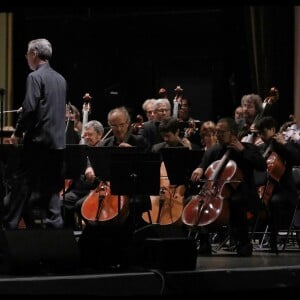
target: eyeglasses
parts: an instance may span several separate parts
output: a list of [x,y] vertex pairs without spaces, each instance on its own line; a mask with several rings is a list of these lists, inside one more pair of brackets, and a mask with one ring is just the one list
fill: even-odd
[[28,51],[25,55],[26,60],[29,56],[29,54],[33,54],[36,52],[32,51]]
[[125,127],[127,123],[120,123],[122,124],[117,124],[113,125],[115,124],[110,124],[110,127],[113,128],[124,128]]
[[219,135],[223,135],[228,132],[230,132],[230,130],[216,130],[216,134]]
[[161,113],[170,111],[170,109],[158,109],[155,111]]
[[150,110],[145,112],[148,114],[154,114],[156,112],[152,110]]

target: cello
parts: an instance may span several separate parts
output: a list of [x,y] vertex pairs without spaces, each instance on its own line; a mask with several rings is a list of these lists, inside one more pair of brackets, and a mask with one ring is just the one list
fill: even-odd
[[285,171],[285,163],[279,155],[275,152],[271,150],[271,143],[267,148],[263,154],[263,156],[266,160],[267,165],[268,177],[266,185],[258,188],[258,193],[260,197],[260,198],[265,205],[268,206],[271,197],[275,186],[275,182],[279,182],[281,178]]
[[184,195],[186,189],[184,185],[171,185],[169,180],[167,174],[166,168],[164,162],[161,163],[160,172],[161,175],[160,180],[160,196],[150,196],[151,202],[151,210],[142,214],[144,221],[148,223],[153,223],[162,225],[177,224],[182,224],[181,217],[184,205]]
[[[125,221],[129,214],[129,197],[124,195],[115,195],[111,194],[110,183],[105,181],[100,181],[96,189],[92,190],[83,202],[81,208],[81,213],[84,219],[88,221],[91,224],[121,224]],[[130,127],[127,132],[123,139],[123,143],[127,143],[129,138],[132,133],[133,127]]]
[[183,208],[182,219],[183,223],[189,226],[204,226],[208,225],[213,226],[220,226],[228,223],[229,219],[229,207],[227,199],[230,196],[232,189],[236,189],[240,183],[243,177],[242,173],[233,160],[229,160],[231,149],[228,149],[221,159],[214,162],[206,169],[205,174],[206,179],[198,195],[193,196],[186,206]]
[[92,190],[82,204],[81,209],[81,213],[85,220],[86,220],[91,224],[110,224],[123,223],[126,219],[129,213],[129,202],[127,196],[111,195],[110,184],[111,183],[107,182],[101,181],[95,190]]
[[[90,102],[92,98],[89,93],[85,93],[83,97],[81,98],[84,100],[82,112],[83,112],[82,129],[83,131],[84,129],[84,127],[88,121],[88,115],[90,112]],[[63,199],[65,194],[70,188],[74,180],[67,178],[64,180],[64,186],[59,193],[59,196],[62,201]],[[82,132],[81,139],[79,143],[81,144],[85,144],[84,137],[84,132]],[[67,107],[70,111],[69,110],[69,114],[72,113],[71,108],[71,103],[69,102],[67,106]]]

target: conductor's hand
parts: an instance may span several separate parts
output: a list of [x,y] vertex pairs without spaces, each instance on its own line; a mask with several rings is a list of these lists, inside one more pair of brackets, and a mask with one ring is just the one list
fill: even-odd
[[13,133],[10,138],[9,143],[12,144],[16,145],[20,144],[22,139],[21,138],[14,135],[14,133]]

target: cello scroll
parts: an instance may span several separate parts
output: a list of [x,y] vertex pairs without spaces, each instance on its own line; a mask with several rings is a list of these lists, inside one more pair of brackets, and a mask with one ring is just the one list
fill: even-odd
[[175,88],[174,92],[175,90],[175,97],[173,101],[173,112],[172,116],[175,118],[178,118],[178,113],[179,105],[181,105],[181,102],[183,94],[183,90],[179,85]]
[[91,107],[90,106],[90,102],[92,98],[89,93],[85,93],[85,95],[83,97],[84,102],[82,111],[83,115],[82,128],[82,132],[83,130],[81,137],[80,144],[85,144],[84,135],[84,126],[87,124],[88,120],[88,116],[90,112]]

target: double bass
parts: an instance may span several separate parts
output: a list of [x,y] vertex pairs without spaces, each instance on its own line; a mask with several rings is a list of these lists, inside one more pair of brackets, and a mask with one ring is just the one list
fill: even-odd
[[237,166],[235,161],[229,159],[231,149],[228,149],[221,159],[214,162],[206,169],[204,183],[198,195],[194,195],[188,203],[183,209],[182,218],[183,223],[189,226],[195,227],[196,226],[219,226],[227,224],[229,220],[229,205],[227,200],[232,192],[232,189],[236,189],[240,183],[243,177],[241,170]]

